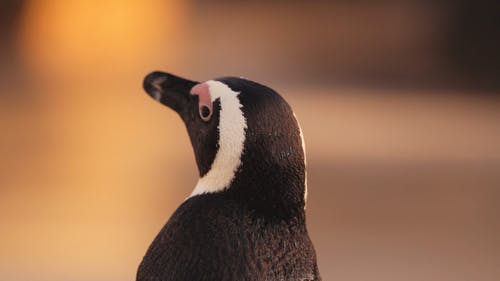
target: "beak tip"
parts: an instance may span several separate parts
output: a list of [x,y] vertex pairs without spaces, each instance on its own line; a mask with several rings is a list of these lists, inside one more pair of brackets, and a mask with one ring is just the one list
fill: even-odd
[[150,73],[144,78],[143,85],[144,90],[150,95],[155,94],[155,92],[161,91],[161,84],[165,82],[168,78],[168,74],[163,72],[157,71],[155,71]]
[[153,71],[144,77],[143,87],[147,94],[159,102],[172,108],[176,111],[186,105],[190,91],[198,82],[193,81],[186,79],[161,71]]

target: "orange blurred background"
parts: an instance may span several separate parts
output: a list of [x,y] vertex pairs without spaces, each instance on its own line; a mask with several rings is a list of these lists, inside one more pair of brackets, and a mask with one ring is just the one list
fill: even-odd
[[224,75],[244,76],[273,87],[290,102],[302,123],[308,150],[309,197],[307,210],[309,230],[317,250],[323,280],[500,280],[500,122],[499,69],[498,8],[485,1],[451,1],[438,4],[431,1],[314,1],[165,1],[155,0],[107,1],[3,0],[0,7],[0,280],[134,280],[137,266],[151,241],[172,213],[193,188],[198,175],[186,131],[177,115],[146,96],[141,87],[143,76],[156,68],[201,81]]

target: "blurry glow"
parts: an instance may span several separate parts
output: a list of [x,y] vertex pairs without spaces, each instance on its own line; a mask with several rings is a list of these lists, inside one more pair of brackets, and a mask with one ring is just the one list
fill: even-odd
[[[172,49],[168,47],[167,41],[176,42],[176,37],[182,30],[182,23],[184,12],[182,1],[140,0],[123,1],[117,0],[98,1],[100,0],[58,1],[33,0],[27,3],[22,28],[20,41],[22,53],[28,65],[38,70],[49,71],[55,71],[57,74],[99,72],[112,70],[121,71],[124,65],[132,65],[142,63],[149,58],[159,60]],[[163,46],[162,53],[158,53],[158,46]]]
[[[184,155],[189,155],[187,135],[176,138],[167,138],[169,130],[184,132],[181,122],[164,108],[152,102],[141,90],[141,78],[157,64],[161,66],[176,60],[180,52],[178,45],[167,43],[181,40],[185,17],[185,4],[181,1],[139,0],[121,1],[76,0],[70,1],[33,0],[26,3],[18,36],[18,52],[27,71],[22,73],[28,91],[12,93],[22,98],[22,107],[6,107],[10,132],[0,143],[10,148],[0,175],[0,250],[0,280],[78,280],[96,280],[96,275],[103,280],[132,279],[140,259],[159,224],[144,222],[142,218],[154,213],[164,218],[175,205],[170,202],[171,191],[180,193],[179,198],[187,196],[180,189],[167,189],[162,177],[171,178],[169,168],[163,166],[163,159],[174,147]],[[159,205],[152,206],[151,198],[158,198]],[[138,234],[134,229],[154,229]],[[158,122],[147,122],[147,116],[154,118]],[[124,262],[117,257],[129,256]],[[173,142],[183,143],[180,149]]]

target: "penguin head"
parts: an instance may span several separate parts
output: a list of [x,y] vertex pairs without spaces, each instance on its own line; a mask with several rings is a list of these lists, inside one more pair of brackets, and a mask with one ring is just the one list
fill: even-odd
[[275,91],[263,85],[243,78],[229,77],[218,78],[200,83],[162,72],[153,72],[146,76],[144,83],[144,90],[156,100],[177,112],[185,124],[193,147],[200,178],[190,197],[217,195],[236,200],[259,212],[285,216],[304,209],[306,193],[305,154],[302,132],[293,112],[287,102]]

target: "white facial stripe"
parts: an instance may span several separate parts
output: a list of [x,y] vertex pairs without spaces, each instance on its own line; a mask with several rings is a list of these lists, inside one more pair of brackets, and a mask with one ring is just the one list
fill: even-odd
[[[303,150],[304,158],[305,178],[304,187],[305,185],[304,200],[306,204],[307,201],[307,195],[308,191],[307,182],[307,165],[306,154],[306,150],[303,132],[301,128],[300,124],[295,114],[296,113],[293,113],[296,120],[297,124],[299,128],[302,146]],[[305,205],[306,206],[305,204],[304,209],[305,209]]]
[[205,82],[209,88],[212,103],[218,98],[220,99],[219,130],[219,148],[210,169],[198,182],[190,197],[205,193],[211,193],[223,190],[229,186],[232,181],[237,170],[241,164],[241,156],[243,151],[245,138],[245,131],[247,127],[246,120],[241,109],[242,106],[238,97],[239,93],[231,90],[228,86],[221,82],[212,80]]

